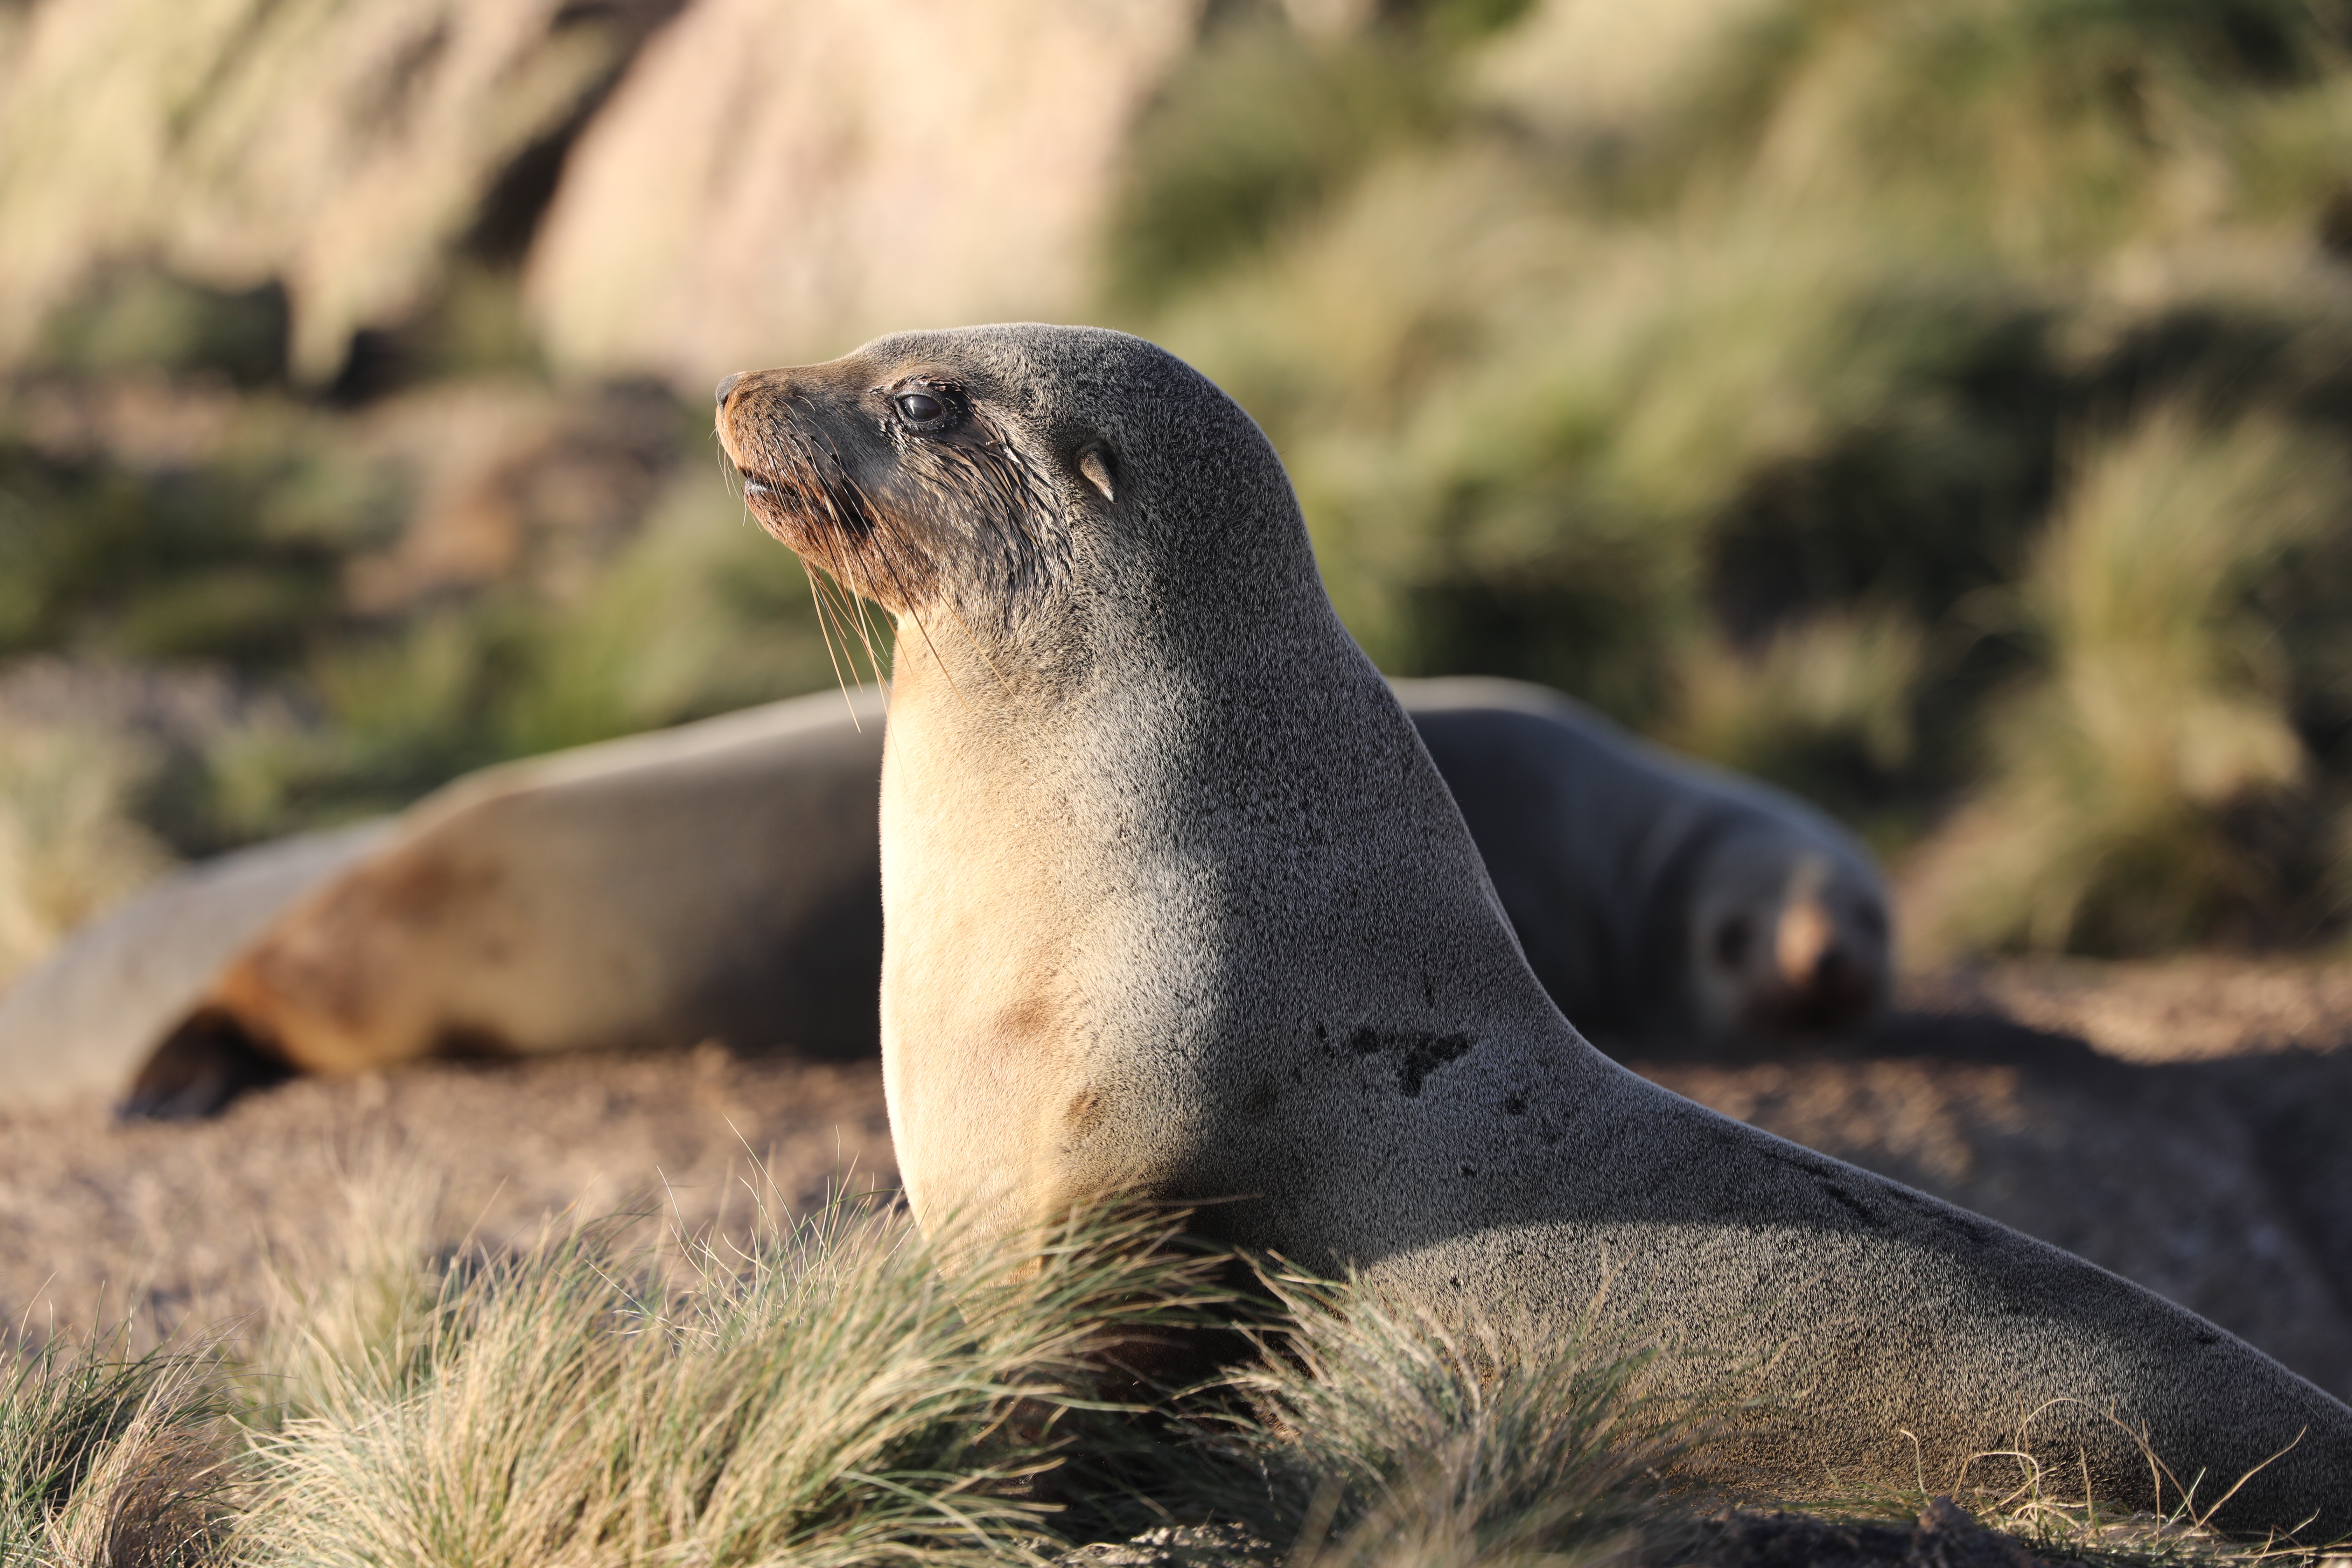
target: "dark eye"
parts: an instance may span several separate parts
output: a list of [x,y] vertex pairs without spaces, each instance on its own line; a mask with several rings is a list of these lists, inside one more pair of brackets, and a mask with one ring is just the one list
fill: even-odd
[[929,425],[941,418],[947,411],[945,403],[936,395],[922,391],[909,391],[898,395],[894,401],[901,418],[911,425]]
[[1747,959],[1752,939],[1752,932],[1748,922],[1744,917],[1735,916],[1724,921],[1715,931],[1713,945],[1717,961],[1727,967],[1738,967]]

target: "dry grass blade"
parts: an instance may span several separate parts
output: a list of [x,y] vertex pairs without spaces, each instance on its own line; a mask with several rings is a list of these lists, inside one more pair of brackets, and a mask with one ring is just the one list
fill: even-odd
[[[1070,1445],[1064,1418],[1108,1407],[1094,1385],[1115,1350],[1184,1317],[1208,1298],[1205,1262],[1160,1249],[1166,1223],[1095,1224],[1016,1244],[957,1243],[954,1289],[904,1217],[869,1200],[837,1203],[798,1223],[765,1213],[748,1243],[687,1237],[661,1250],[631,1241],[622,1223],[553,1231],[526,1251],[446,1273],[436,1327],[398,1355],[352,1346],[346,1392],[258,1439],[259,1495],[232,1544],[240,1560],[263,1563],[471,1563],[998,1562],[1026,1557],[1051,1525],[1025,1479],[1061,1463]],[[399,1380],[380,1373],[394,1362],[412,1368]]]
[[212,1345],[182,1354],[158,1350],[133,1357],[125,1328],[79,1340],[54,1337],[39,1347],[15,1346],[0,1372],[0,1562],[134,1568],[194,1563],[208,1558],[224,1529],[229,1456],[216,1422],[222,1406]]
[[1238,1439],[1260,1478],[1255,1499],[1228,1505],[1254,1533],[1322,1568],[1400,1568],[1426,1563],[1525,1563],[1626,1560],[1656,1548],[1681,1511],[1666,1498],[1672,1467],[1706,1439],[1705,1414],[1650,1392],[1645,1373],[1660,1352],[1654,1346],[1612,1340],[1593,1319],[1543,1335],[1445,1322],[1353,1289],[1286,1281],[1277,1286],[1296,1325],[1270,1346],[1265,1364],[1236,1380],[1257,1415]]

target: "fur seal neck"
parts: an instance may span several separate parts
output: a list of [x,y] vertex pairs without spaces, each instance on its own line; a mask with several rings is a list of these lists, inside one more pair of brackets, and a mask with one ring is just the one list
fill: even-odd
[[1527,966],[1454,805],[1409,721],[1328,605],[1289,484],[1263,434],[1198,373],[1142,341],[1099,330],[1014,326],[887,337],[832,363],[722,383],[719,430],[761,521],[810,560],[887,606],[900,626],[883,791],[885,1073],[901,1168],[919,1215],[978,1212],[1010,1226],[1118,1189],[1204,1205],[1202,1227],[1454,1315],[1553,1324],[1583,1312],[1603,1288],[1674,1327],[1681,1377],[1744,1364],[1774,1408],[1711,1452],[1724,1478],[1775,1489],[1959,1484],[1986,1452],[2021,1448],[2109,1500],[2150,1507],[2148,1464],[2126,1420],[2179,1474],[2255,1475],[2221,1517],[2238,1527],[2352,1531],[2352,1412],[2223,1332],[2091,1266],[1959,1210],[1702,1110],[1609,1063],[1559,1015]]

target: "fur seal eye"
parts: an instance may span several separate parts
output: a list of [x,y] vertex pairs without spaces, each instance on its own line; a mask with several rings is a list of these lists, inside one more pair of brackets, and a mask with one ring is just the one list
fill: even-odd
[[915,427],[927,428],[935,426],[944,418],[948,412],[948,406],[942,399],[928,391],[911,390],[898,395],[894,399],[894,405],[903,421]]
[[1727,967],[1737,967],[1744,963],[1748,953],[1753,934],[1748,922],[1744,917],[1735,916],[1726,921],[1715,932],[1713,945],[1717,961]]

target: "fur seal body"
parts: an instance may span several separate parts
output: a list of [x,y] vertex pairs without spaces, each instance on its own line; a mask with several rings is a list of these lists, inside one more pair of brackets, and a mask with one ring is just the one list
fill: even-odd
[[1563,694],[1521,681],[1462,678],[1391,682],[1456,800],[1533,970],[1570,1020],[1587,1032],[1717,1037],[1744,1031],[1838,1030],[1883,1009],[1890,991],[1889,897],[1870,852],[1825,816],[1778,791],[1643,744]]
[[[298,837],[235,852],[172,875],[79,931],[61,948],[0,993],[0,1102],[12,1106],[50,1106],[77,1099],[117,1096],[164,1036],[194,1005],[221,970],[290,902],[383,845],[392,833],[389,823],[375,822]],[[215,1093],[224,1099],[252,1079],[250,1076],[223,1079]]]
[[703,722],[488,770],[431,795],[402,818],[395,832],[282,910],[215,977],[141,1068],[121,1107],[127,1115],[187,1115],[212,1110],[252,1061],[283,1071],[351,1073],[442,1054],[504,1055],[604,1047],[686,1047],[713,1037],[752,1050],[786,1043],[815,1058],[870,1052],[880,938],[873,912],[879,866],[873,826],[881,723],[878,700],[861,695],[856,724],[831,691]]
[[[806,804],[874,798],[881,768],[880,709],[869,695],[854,711],[824,695],[479,774],[441,791],[400,819],[264,845],[187,870],[90,927],[0,997],[0,1103],[31,1104],[121,1093],[131,1114],[194,1115],[287,1071],[377,1068],[453,1049],[550,1049],[611,1035],[562,1011],[562,997],[596,995],[627,1039],[673,1040],[706,1025],[740,1041],[816,1038],[830,1054],[873,1048],[870,1005],[881,941],[877,856],[845,821],[795,837],[772,875],[792,897],[743,901],[744,846],[776,843]],[[1394,683],[1465,816],[1538,975],[1570,1018],[1596,1027],[1712,1035],[1740,1026],[1832,1025],[1884,992],[1884,930],[1861,923],[1878,905],[1875,876],[1861,848],[1797,804],[1643,748],[1560,694],[1516,681],[1454,679]],[[680,901],[706,891],[714,907],[630,925],[630,968],[648,987],[614,992],[609,929],[589,940],[534,941],[530,962],[511,962],[511,943],[488,940],[452,864],[482,865],[494,858],[496,898],[512,910],[562,905],[564,921],[624,921],[645,889]],[[787,984],[715,983],[698,965],[730,971],[751,943],[766,943]],[[653,1019],[655,1010],[730,984],[743,1001],[725,1018]],[[1809,918],[1811,931],[1857,932],[1810,949],[1810,970],[1792,975],[1779,932]],[[1760,932],[1742,968],[1725,958],[1726,921]],[[315,999],[327,994],[363,1025],[327,1026]],[[852,936],[873,961],[825,967]],[[713,923],[732,921],[740,942],[713,944]],[[661,837],[658,864],[644,853],[649,825]]]
[[900,627],[882,792],[885,1074],[899,1164],[917,1213],[1026,1224],[1117,1192],[1204,1205],[1197,1224],[1221,1239],[1338,1270],[1439,1311],[1558,1324],[1607,1294],[1674,1330],[1682,1377],[1737,1365],[1770,1405],[1710,1454],[1722,1477],[1788,1494],[1880,1486],[1955,1489],[2021,1444],[2044,1462],[2044,1494],[2081,1483],[2114,1504],[2156,1504],[2147,1461],[2124,1421],[2207,1500],[2254,1470],[2219,1516],[2230,1527],[2352,1531],[2352,1411],[2228,1334],[2094,1266],[1930,1198],[1705,1110],[1611,1063],[1576,1034],[1529,970],[1453,800],[1401,707],[1330,609],[1286,476],[1255,425],[1191,367],[1140,340],[1094,329],[1013,326],[887,336],[831,363],[732,376],[719,386],[719,436],[761,521],[809,561],[885,605]]

